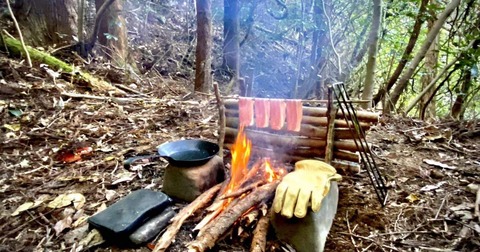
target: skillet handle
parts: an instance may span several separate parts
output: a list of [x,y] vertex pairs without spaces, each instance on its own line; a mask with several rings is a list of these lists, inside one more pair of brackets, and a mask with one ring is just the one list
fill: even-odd
[[123,161],[124,168],[128,168],[135,162],[139,160],[146,159],[150,160],[148,161],[153,161],[158,159],[163,156],[157,155],[144,155],[140,156],[137,156],[131,157]]

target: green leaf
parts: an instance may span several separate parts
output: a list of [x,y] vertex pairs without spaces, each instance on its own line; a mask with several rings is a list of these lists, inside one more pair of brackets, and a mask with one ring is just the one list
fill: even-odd
[[9,113],[13,116],[18,118],[19,117],[23,114],[22,110],[18,109],[9,109]]

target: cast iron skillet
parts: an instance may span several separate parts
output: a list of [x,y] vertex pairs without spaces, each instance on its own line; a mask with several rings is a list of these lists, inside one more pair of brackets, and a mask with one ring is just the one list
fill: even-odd
[[165,143],[160,145],[157,149],[158,155],[142,156],[138,156],[130,158],[124,161],[124,165],[127,166],[131,165],[135,161],[141,159],[152,159],[160,157],[165,158],[171,165],[181,167],[190,167],[199,166],[204,164],[210,160],[213,156],[217,154],[219,150],[219,146],[217,144],[203,140],[193,139],[188,140],[182,140],[170,142]]

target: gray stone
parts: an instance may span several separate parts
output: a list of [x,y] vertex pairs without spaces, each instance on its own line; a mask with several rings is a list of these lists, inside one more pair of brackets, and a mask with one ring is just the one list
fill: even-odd
[[220,182],[224,180],[224,168],[223,159],[218,156],[215,156],[204,165],[193,167],[176,167],[172,165],[167,165],[165,172],[163,186],[163,192],[164,192],[171,197],[190,202],[197,198],[202,193]]
[[333,222],[337,210],[338,200],[338,187],[337,182],[332,182],[330,190],[326,197],[322,201],[321,209],[316,213],[310,210],[304,218],[299,218],[293,217],[289,219],[284,217],[280,214],[272,214],[271,222],[277,236],[277,238],[286,242],[293,246],[297,252],[323,252],[328,234]]

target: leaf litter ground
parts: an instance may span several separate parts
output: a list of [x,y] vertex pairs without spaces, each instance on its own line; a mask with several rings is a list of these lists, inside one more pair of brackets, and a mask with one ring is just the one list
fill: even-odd
[[[217,111],[214,96],[202,96],[185,101],[180,98],[188,92],[182,82],[157,78],[150,80],[151,86],[142,91],[154,98],[146,98],[142,101],[118,103],[111,100],[77,99],[60,98],[57,88],[44,73],[23,69],[11,62],[2,60],[0,66],[5,77],[0,84],[0,107],[2,131],[0,162],[2,169],[0,177],[0,226],[3,231],[0,237],[0,251],[67,251],[85,249],[96,242],[89,236],[85,219],[136,189],[145,188],[161,190],[163,171],[167,164],[161,160],[124,169],[122,163],[123,158],[143,154],[154,154],[156,146],[164,142],[186,138],[201,138],[213,141],[217,139]],[[480,231],[479,216],[475,216],[476,185],[480,184],[479,133],[480,127],[478,123],[439,122],[430,124],[410,119],[394,118],[383,118],[381,123],[371,129],[368,135],[378,166],[388,181],[389,197],[386,207],[380,207],[365,171],[358,174],[344,174],[340,186],[340,199],[338,211],[327,242],[327,251],[476,251],[480,246]],[[249,240],[226,236],[213,251],[248,251]],[[193,239],[189,232],[197,219],[185,224],[169,251],[186,251],[182,245]],[[66,151],[73,152],[80,147],[91,147],[93,151],[76,162],[64,163],[58,159]],[[122,249],[101,245],[92,247],[90,251],[149,251],[147,247]],[[287,251],[285,245],[273,240],[268,243],[268,251]],[[179,208],[185,205],[180,202],[175,205]]]

